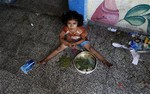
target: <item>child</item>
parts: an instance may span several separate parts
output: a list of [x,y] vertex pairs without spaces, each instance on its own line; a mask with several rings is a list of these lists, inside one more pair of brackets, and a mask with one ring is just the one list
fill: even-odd
[[85,29],[82,27],[83,23],[83,16],[79,14],[75,11],[69,11],[64,13],[63,13],[62,17],[62,21],[65,26],[62,29],[59,37],[61,44],[58,48],[51,53],[49,55],[39,62],[39,63],[44,64],[46,64],[49,60],[68,47],[75,48],[76,46],[80,46],[85,48],[87,50],[93,54],[101,61],[102,61],[103,64],[109,66],[107,67],[111,67],[112,65],[112,64],[108,62],[105,58],[94,49],[91,47],[89,42],[87,38],[87,34],[88,35]]

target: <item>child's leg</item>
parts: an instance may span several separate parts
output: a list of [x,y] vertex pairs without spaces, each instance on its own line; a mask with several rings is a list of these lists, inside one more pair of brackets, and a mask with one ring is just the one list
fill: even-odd
[[90,44],[85,44],[84,46],[87,50],[93,54],[101,61],[102,61],[103,64],[105,65],[105,64],[109,67],[110,67],[114,64],[109,63],[103,56],[90,46]]
[[60,52],[64,50],[67,46],[66,46],[63,44],[61,44],[58,48],[51,53],[49,55],[39,62],[39,63],[44,64],[46,64],[49,60],[55,56]]

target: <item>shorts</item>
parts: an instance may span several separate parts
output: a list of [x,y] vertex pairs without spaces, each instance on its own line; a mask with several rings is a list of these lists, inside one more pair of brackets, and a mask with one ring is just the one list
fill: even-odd
[[89,44],[91,43],[89,41],[85,41],[83,42],[77,46],[84,47],[84,45]]

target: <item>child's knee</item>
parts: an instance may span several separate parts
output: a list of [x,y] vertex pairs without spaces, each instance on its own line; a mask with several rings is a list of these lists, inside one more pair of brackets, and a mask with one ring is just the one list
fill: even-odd
[[87,50],[91,52],[93,51],[93,48],[92,47],[88,47]]
[[62,47],[59,47],[55,50],[59,52],[62,50]]
[[95,50],[91,47],[89,48],[92,53],[93,51]]
[[57,48],[56,51],[59,52],[60,52],[65,49],[63,46],[61,46]]

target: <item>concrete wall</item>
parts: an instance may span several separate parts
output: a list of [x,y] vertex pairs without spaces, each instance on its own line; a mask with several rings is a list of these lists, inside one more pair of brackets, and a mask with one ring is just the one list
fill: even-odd
[[149,33],[150,35],[150,0],[88,0],[87,5],[87,19],[92,20],[98,22],[100,22],[111,25],[116,26],[127,28],[138,31],[141,31],[145,33]]
[[[24,8],[28,10],[36,12],[45,13],[51,15],[57,15],[57,16],[61,15],[64,11],[68,10],[68,0],[16,0],[16,1],[13,5],[17,6],[18,7]],[[2,0],[5,1],[9,1],[7,0]]]
[[83,15],[85,21],[87,18],[87,0],[68,0],[69,8],[71,10],[76,10],[78,13]]
[[[122,27],[131,29],[144,32],[150,34],[150,0],[82,0],[82,2],[79,0],[18,0],[13,4],[16,6],[30,10],[35,12],[46,13],[50,15],[55,15],[60,16],[64,11],[68,10],[68,4],[72,5],[70,6],[69,6],[72,10],[76,10],[82,14],[83,14],[85,20],[89,19],[94,21],[101,22],[105,24]],[[85,3],[84,4],[84,5],[81,4]]]

